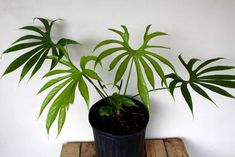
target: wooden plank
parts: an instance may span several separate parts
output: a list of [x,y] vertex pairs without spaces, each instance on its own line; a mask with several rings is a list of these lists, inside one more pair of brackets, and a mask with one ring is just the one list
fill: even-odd
[[167,157],[166,149],[165,148],[164,141],[161,139],[154,140],[154,139],[152,140],[145,140],[145,141],[146,157]]
[[81,143],[75,142],[71,143],[69,143],[63,144],[63,145],[60,157],[80,157],[80,149]]
[[83,144],[82,142],[81,149],[81,157],[97,157],[96,154],[95,143],[93,142],[84,142]]
[[169,157],[189,157],[188,153],[187,153],[186,149],[182,140],[178,138],[173,138],[171,139],[164,139],[164,142],[167,153]]
[[[144,157],[188,157],[188,154],[182,140],[178,138],[172,138],[168,139],[155,139],[145,140],[145,149],[146,151]],[[98,157],[96,156],[95,147],[95,143],[93,142],[71,142],[69,143],[63,144],[61,155],[60,157]]]

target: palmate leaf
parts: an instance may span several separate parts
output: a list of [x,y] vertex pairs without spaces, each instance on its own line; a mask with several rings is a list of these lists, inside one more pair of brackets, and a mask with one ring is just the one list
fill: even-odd
[[176,89],[179,82],[181,88],[181,92],[191,111],[193,112],[193,106],[190,93],[187,87],[187,84],[191,86],[193,90],[203,97],[215,104],[215,103],[206,92],[204,89],[206,89],[226,97],[234,98],[234,96],[221,87],[231,88],[235,88],[235,76],[233,75],[214,74],[208,75],[207,73],[224,71],[234,69],[234,66],[220,66],[220,65],[208,67],[208,65],[219,60],[224,59],[222,58],[216,58],[210,59],[200,64],[194,69],[195,63],[199,61],[199,59],[193,58],[187,63],[184,61],[181,55],[179,55],[179,59],[180,61],[187,70],[189,74],[189,80],[184,80],[175,74],[170,74],[166,75],[166,79],[167,78],[173,79],[172,80],[169,86],[170,91],[173,96],[174,91],[175,87]]
[[[59,135],[64,124],[66,118],[66,114],[70,104],[73,104],[74,102],[76,90],[77,89],[79,90],[82,96],[87,104],[87,107],[89,107],[89,101],[90,101],[88,88],[86,83],[83,78],[85,74],[81,71],[72,66],[68,68],[70,69],[63,69],[53,70],[47,73],[44,77],[48,77],[57,76],[57,77],[52,79],[45,84],[40,90],[39,93],[43,92],[47,89],[52,87],[52,88],[42,103],[40,111],[39,116],[43,113],[44,109],[50,104],[51,104],[47,115],[46,126],[48,134],[50,132],[49,131],[57,116],[58,118],[58,135]],[[56,75],[60,75],[59,77]],[[87,70],[89,69],[84,69]]]
[[[150,25],[146,28],[144,36],[144,41],[141,47],[136,50],[131,47],[128,42],[130,37],[127,27],[121,24],[123,31],[118,30],[114,29],[108,29],[111,31],[119,35],[122,40],[111,39],[105,40],[99,43],[94,49],[94,51],[102,47],[107,45],[112,44],[118,45],[118,47],[112,47],[107,49],[103,51],[98,55],[96,63],[99,61],[102,62],[106,57],[117,54],[114,58],[109,65],[109,70],[114,70],[115,66],[117,69],[114,80],[114,87],[120,81],[121,81],[130,67],[128,76],[129,78],[132,70],[132,65],[134,64],[136,68],[137,78],[138,91],[142,101],[144,102],[147,108],[149,108],[149,96],[145,94],[148,90],[146,83],[145,78],[142,72],[141,68],[143,68],[147,79],[153,89],[155,85],[154,74],[156,73],[163,81],[165,86],[168,87],[166,80],[164,72],[162,68],[159,63],[160,62],[166,65],[170,68],[175,72],[174,66],[166,59],[160,55],[148,51],[145,49],[152,48],[168,48],[163,46],[153,45],[148,45],[148,42],[152,39],[159,36],[168,35],[162,32],[157,32],[149,33]],[[126,83],[126,89],[127,88],[129,80]],[[125,88],[124,94],[127,92]],[[130,64],[128,63],[133,62]]]
[[[77,44],[79,43],[73,40],[64,38],[61,39],[56,43],[55,44],[51,38],[51,34],[50,33],[53,25],[56,20],[52,21],[50,21],[46,19],[38,17],[39,18],[34,18],[40,21],[43,25],[44,26],[43,28],[36,26],[26,26],[19,29],[30,31],[30,34],[25,35],[16,40],[10,47],[3,52],[3,54],[26,50],[21,56],[17,58],[8,66],[3,75],[3,76],[10,73],[24,65],[23,69],[22,70],[20,80],[22,80],[30,70],[34,67],[34,68],[31,74],[30,78],[34,76],[42,66],[45,61],[48,57],[48,54],[51,54],[51,56],[58,57],[58,59],[60,59],[65,55],[62,51],[59,46],[63,47],[64,46],[71,44]],[[58,61],[59,60],[52,60],[51,62],[51,66],[50,70],[51,70],[57,65]]]

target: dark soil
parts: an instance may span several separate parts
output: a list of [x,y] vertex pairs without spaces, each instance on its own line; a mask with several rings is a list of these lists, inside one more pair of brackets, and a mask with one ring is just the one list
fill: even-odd
[[106,100],[102,100],[98,102],[94,105],[92,107],[89,114],[89,119],[92,126],[102,131],[109,133],[113,135],[126,135],[134,133],[139,131],[145,128],[147,124],[149,117],[147,109],[144,107],[142,103],[134,99],[132,100],[140,107],[124,107],[125,112],[123,110],[120,115],[112,116],[100,116],[99,112],[99,108],[102,106],[108,105]]

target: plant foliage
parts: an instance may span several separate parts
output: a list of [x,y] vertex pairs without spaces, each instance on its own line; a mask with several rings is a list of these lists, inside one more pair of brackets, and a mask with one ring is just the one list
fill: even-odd
[[[169,67],[175,72],[175,69],[171,62],[162,56],[149,50],[151,48],[159,48],[170,49],[167,47],[154,45],[150,45],[148,42],[154,38],[167,35],[166,33],[160,32],[155,32],[149,33],[150,26],[152,25],[148,25],[145,31],[143,40],[143,44],[136,50],[132,49],[129,43],[129,34],[128,30],[126,26],[122,25],[123,31],[112,29],[108,29],[117,34],[121,37],[121,40],[111,39],[105,40],[101,42],[95,47],[94,51],[101,47],[111,44],[116,44],[117,46],[107,49],[103,51],[99,54],[97,58],[97,62],[101,62],[107,57],[114,54],[118,54],[114,58],[109,65],[109,70],[112,70],[118,65],[113,84],[116,85],[120,81],[121,81],[130,64],[129,77],[132,70],[133,64],[134,64],[136,69],[137,75],[137,86],[140,97],[143,102],[148,109],[150,107],[149,96],[147,84],[147,81],[151,84],[152,88],[155,88],[155,84],[154,73],[156,73],[161,79],[167,88],[167,84],[164,72],[160,64],[161,62]],[[126,89],[129,82],[129,78],[128,78],[126,83],[126,87],[124,92],[124,96],[126,93]],[[147,80],[144,78],[146,76]]]
[[[27,26],[20,28],[34,33],[25,35],[16,40],[3,54],[6,54],[19,51],[25,51],[8,66],[3,75],[10,73],[23,66],[20,78],[21,81],[28,73],[32,68],[31,78],[42,66],[46,59],[51,60],[50,70],[45,74],[44,78],[51,78],[39,91],[38,93],[44,92],[45,90],[50,89],[41,106],[39,117],[43,113],[46,107],[50,106],[48,112],[46,120],[46,127],[48,134],[54,121],[58,118],[58,136],[64,124],[69,106],[74,103],[76,93],[78,90],[86,102],[88,109],[90,100],[89,91],[87,83],[90,83],[96,90],[102,98],[108,98],[110,106],[101,107],[99,111],[101,116],[112,116],[117,115],[127,107],[131,107],[136,106],[131,98],[127,97],[127,89],[133,69],[137,76],[137,90],[140,97],[146,108],[150,109],[149,92],[164,89],[169,89],[170,93],[174,96],[174,92],[176,88],[180,87],[182,94],[192,113],[193,113],[193,103],[190,92],[189,86],[196,92],[213,103],[215,102],[209,96],[204,89],[210,90],[226,97],[234,98],[234,96],[222,88],[235,88],[235,75],[217,74],[211,74],[211,72],[219,72],[234,69],[234,66],[210,66],[208,65],[222,59],[218,58],[210,59],[202,63],[195,67],[195,63],[200,59],[192,58],[187,64],[179,54],[179,59],[188,72],[189,76],[189,80],[184,80],[177,74],[175,69],[171,62],[158,53],[152,52],[153,48],[169,49],[168,47],[150,44],[150,41],[154,38],[167,35],[165,32],[149,32],[151,25],[146,26],[142,44],[137,50],[130,47],[129,40],[130,36],[126,26],[121,25],[123,31],[112,29],[108,29],[120,36],[120,40],[114,39],[105,40],[96,45],[94,51],[108,45],[114,45],[110,48],[106,48],[97,56],[82,56],[80,59],[80,66],[75,66],[72,62],[66,46],[70,44],[78,44],[78,42],[70,39],[62,38],[56,42],[52,41],[51,32],[54,23],[59,20],[50,21],[43,18],[35,18],[42,23],[43,27],[35,26]],[[114,80],[111,84],[118,89],[118,93],[114,92],[110,97],[105,88],[110,84],[105,84],[98,74],[93,69],[87,68],[87,64],[92,61],[95,68],[99,63],[102,67],[102,63],[108,56],[113,56],[113,60],[109,64],[109,71],[116,69]],[[155,88],[155,74],[160,78],[163,88]],[[162,67],[162,63],[172,70],[172,73],[166,75]],[[65,66],[67,68],[55,68],[58,63]],[[167,79],[172,79],[168,87]],[[147,85],[150,84],[151,90]]]
[[[31,69],[33,69],[30,78],[40,69],[49,54],[53,56],[58,57],[58,59],[61,59],[64,55],[58,47],[58,45],[65,46],[71,44],[77,44],[79,43],[75,41],[70,39],[62,38],[56,43],[53,42],[51,36],[51,31],[54,24],[57,20],[50,21],[46,19],[42,18],[34,18],[40,21],[43,25],[43,29],[40,28],[40,26],[25,26],[19,29],[26,30],[32,32],[32,35],[31,33],[23,36],[16,40],[8,49],[3,52],[3,54],[15,52],[21,50],[25,52],[22,55],[17,58],[8,66],[3,75],[5,75],[9,73],[14,71],[22,66],[23,66],[23,68],[20,76],[20,80],[22,80]],[[54,60],[52,60],[50,70],[54,68],[57,65],[58,61]]]
[[193,103],[190,92],[188,88],[189,85],[196,93],[197,93],[210,101],[215,104],[215,103],[206,92],[203,88],[212,91],[216,93],[227,97],[233,98],[235,97],[221,87],[234,88],[235,88],[235,75],[215,74],[211,74],[211,72],[217,72],[234,69],[235,67],[233,66],[224,66],[218,65],[214,66],[210,66],[208,65],[219,60],[224,59],[222,58],[216,58],[210,59],[200,64],[196,67],[194,68],[195,63],[199,61],[199,59],[194,58],[190,59],[188,63],[185,62],[181,56],[182,55],[179,55],[179,59],[182,64],[186,69],[189,75],[189,80],[184,80],[179,76],[177,74],[173,73],[166,75],[166,79],[167,78],[173,79],[172,80],[169,85],[169,90],[172,95],[174,95],[174,91],[178,84],[180,84],[180,86],[181,92],[191,111],[193,114]]

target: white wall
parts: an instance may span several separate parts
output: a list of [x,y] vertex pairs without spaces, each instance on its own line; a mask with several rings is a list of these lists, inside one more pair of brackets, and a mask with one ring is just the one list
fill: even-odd
[[[59,18],[65,19],[56,25],[56,36],[64,35],[80,41],[83,45],[79,47],[72,47],[73,59],[77,64],[78,58],[76,53],[83,54],[89,54],[94,46],[100,41],[109,37],[115,37],[107,28],[118,28],[122,24],[127,25],[131,33],[131,41],[134,47],[139,45],[142,39],[142,34],[147,24],[153,24],[153,30],[165,31],[170,35],[154,42],[162,42],[172,48],[170,51],[163,51],[163,55],[169,58],[177,67],[179,73],[185,75],[185,71],[179,63],[177,56],[181,52],[185,58],[197,57],[203,60],[213,57],[223,56],[229,58],[224,63],[234,65],[235,59],[235,28],[235,1],[231,0],[151,0],[63,0],[0,0],[0,52],[5,49],[18,37],[22,35],[22,31],[16,29],[22,26],[32,24],[33,17],[45,17],[50,19]],[[59,156],[62,143],[69,141],[76,141],[93,140],[92,132],[87,119],[87,111],[83,99],[78,95],[76,98],[76,102],[70,109],[65,126],[59,138],[56,139],[56,126],[54,126],[49,137],[47,136],[45,128],[45,114],[37,121],[37,117],[40,105],[46,93],[36,96],[38,90],[46,80],[41,80],[41,76],[47,71],[46,65],[40,73],[29,82],[25,79],[22,83],[18,85],[20,70],[0,79],[0,153],[2,157],[54,157]],[[151,93],[152,109],[151,117],[147,132],[147,138],[174,137],[182,137],[184,140],[189,153],[191,157],[234,157],[235,151],[235,113],[235,101],[209,92],[219,106],[219,109],[206,100],[194,93],[193,95],[195,115],[194,120],[179,91],[176,94],[176,99],[175,104],[168,92],[163,92]],[[0,61],[0,73],[2,74],[7,66],[17,55],[17,52],[11,55],[4,55]],[[100,98],[93,90],[91,94],[93,104]],[[233,94],[235,90],[230,90]]]

